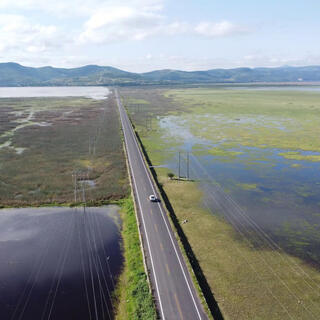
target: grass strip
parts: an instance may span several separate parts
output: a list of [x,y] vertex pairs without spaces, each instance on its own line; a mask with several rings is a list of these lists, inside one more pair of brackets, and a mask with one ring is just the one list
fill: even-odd
[[120,201],[122,209],[121,215],[123,223],[122,231],[123,245],[123,253],[125,261],[123,271],[119,279],[117,288],[114,294],[118,297],[119,301],[116,317],[116,320],[125,320],[129,319],[146,320],[156,319],[156,311],[151,292],[150,292],[147,280],[147,276],[144,269],[137,224],[132,198],[130,198]]

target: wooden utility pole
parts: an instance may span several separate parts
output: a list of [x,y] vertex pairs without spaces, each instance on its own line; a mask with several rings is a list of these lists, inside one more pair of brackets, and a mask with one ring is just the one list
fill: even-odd
[[189,181],[189,152],[187,152],[187,178]]
[[[180,152],[179,150],[178,155],[178,177],[179,179],[182,178],[181,173],[181,156],[184,164],[185,162],[186,173],[187,174],[183,177],[189,180],[190,178],[190,152]],[[182,154],[185,154],[184,158],[183,156],[182,158]]]
[[180,156],[181,152],[179,152],[179,158],[178,163],[179,167],[178,172],[178,179],[180,179],[180,163],[181,165]]

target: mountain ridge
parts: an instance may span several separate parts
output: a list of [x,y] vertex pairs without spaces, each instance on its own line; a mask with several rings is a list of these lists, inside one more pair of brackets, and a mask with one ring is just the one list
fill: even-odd
[[126,71],[110,66],[88,65],[75,68],[56,68],[51,66],[37,67],[29,67],[13,62],[7,62],[5,63],[0,63],[0,86],[56,86],[68,85],[72,86],[79,85],[130,85],[183,84],[238,83],[283,82],[316,82],[320,81],[320,66],[308,66],[296,67],[292,66],[274,67],[270,68],[264,67],[250,68],[246,67],[227,69],[220,68],[201,71],[186,71],[170,69],[157,70],[141,73],[135,73]]

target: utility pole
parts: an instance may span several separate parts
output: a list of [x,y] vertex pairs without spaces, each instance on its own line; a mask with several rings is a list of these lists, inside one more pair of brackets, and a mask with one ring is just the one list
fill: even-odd
[[178,172],[178,179],[180,179],[180,166],[181,162],[180,157],[181,152],[179,150],[179,158],[178,163],[179,167]]
[[[82,191],[82,202],[84,203],[84,207],[86,206],[86,202],[85,189],[85,184],[86,172],[82,171],[79,172],[79,177],[81,181],[81,186],[82,190],[80,188],[80,192]],[[81,196],[80,197],[81,199]]]
[[150,130],[151,132],[152,128],[152,117],[150,115],[146,115],[145,117],[146,123],[146,130],[148,131]]
[[76,204],[77,200],[77,173],[75,170],[72,175],[72,177],[74,185],[74,201]]
[[189,181],[189,152],[187,152],[187,178]]
[[[179,179],[183,177],[183,176],[181,174],[182,171],[181,164],[184,163],[186,164],[183,167],[185,171],[186,169],[186,174],[184,177],[185,178],[189,180],[190,178],[190,153],[189,151],[185,152],[180,152],[179,150],[178,155],[178,177]],[[181,155],[186,154],[183,156]],[[182,161],[183,159],[183,163]]]
[[96,151],[96,137],[94,137],[93,140],[93,154],[95,157]]

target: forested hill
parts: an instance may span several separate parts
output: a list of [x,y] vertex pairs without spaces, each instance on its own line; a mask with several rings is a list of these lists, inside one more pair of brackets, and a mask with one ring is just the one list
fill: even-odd
[[204,71],[196,71],[190,72],[175,70],[161,70],[144,73],[133,73],[107,66],[89,65],[77,68],[65,69],[67,68],[42,67],[38,68],[26,67],[16,63],[0,63],[0,86],[27,86],[82,85],[132,85],[155,84],[185,84],[208,83],[244,83],[267,82],[316,82],[320,81],[320,66],[291,67],[289,66],[274,68],[246,68],[224,69],[215,69]]

